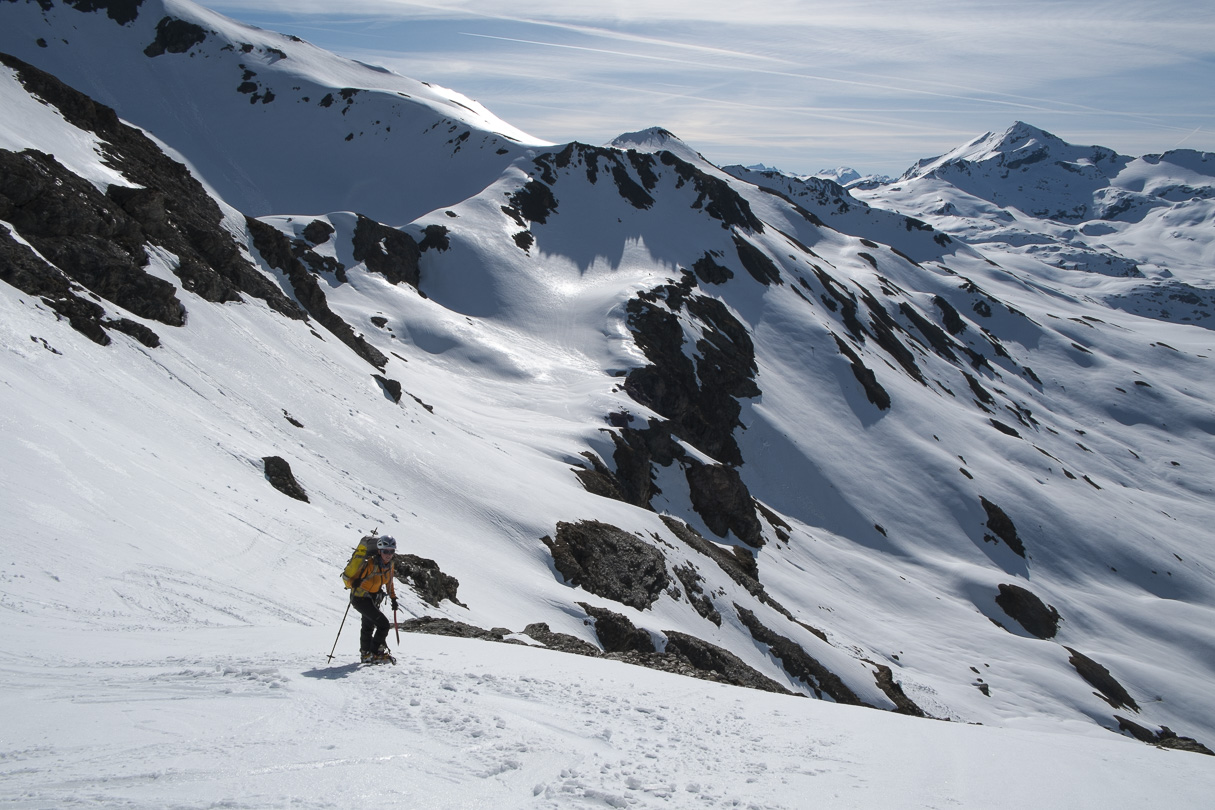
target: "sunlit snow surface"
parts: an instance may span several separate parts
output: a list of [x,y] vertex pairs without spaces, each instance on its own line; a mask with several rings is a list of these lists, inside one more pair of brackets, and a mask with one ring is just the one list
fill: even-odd
[[427,636],[402,635],[400,665],[368,668],[349,663],[350,653],[325,661],[339,614],[311,627],[243,627],[81,632],[44,619],[6,632],[0,667],[4,749],[0,761],[0,806],[34,808],[97,807],[166,808],[764,808],[908,808],[1141,807],[1165,800],[1175,808],[1202,808],[1215,788],[1215,773],[1206,757],[1154,749],[1127,740],[1001,729],[929,721],[720,685],[634,667],[518,646]]
[[[459,580],[461,601],[432,607],[403,586],[401,618],[430,615],[519,632],[533,621],[596,643],[578,601],[618,611],[655,636],[674,629],[725,647],[791,691],[808,692],[728,611],[735,601],[776,624],[784,619],[672,536],[657,514],[585,492],[574,473],[588,450],[610,460],[609,412],[648,413],[622,390],[620,373],[646,362],[625,322],[628,300],[668,282],[709,247],[732,251],[731,234],[693,205],[697,194],[670,171],[658,175],[653,209],[632,207],[605,178],[590,184],[583,166],[564,168],[555,192],[561,204],[525,252],[512,238],[519,227],[501,208],[538,170],[521,147],[503,162],[443,164],[473,190],[408,225],[450,227],[450,248],[424,255],[422,291],[388,283],[347,255],[355,214],[329,208],[278,208],[265,221],[292,234],[318,218],[337,229],[324,251],[347,266],[349,284],[324,277],[329,306],[390,358],[384,372],[403,386],[400,404],[385,396],[368,365],[318,325],[286,320],[256,300],[215,306],[179,289],[189,317],[181,329],[152,323],[163,343],[151,350],[117,332],[108,348],[91,343],[36,298],[0,283],[0,801],[10,806],[258,807],[1028,807],[1204,806],[1215,781],[1208,757],[1154,749],[1112,732],[1114,711],[1068,663],[1070,644],[1108,666],[1143,708],[1132,720],[1213,743],[1212,614],[1213,331],[1106,308],[1098,294],[1126,280],[1079,276],[1009,250],[997,265],[961,242],[946,247],[889,211],[840,215],[841,231],[820,228],[759,188],[730,180],[769,228],[753,240],[780,265],[787,283],[765,287],[737,268],[728,284],[710,287],[754,336],[760,397],[744,402],[739,440],[749,490],[791,526],[789,541],[769,539],[757,557],[767,592],[829,640],[787,621],[781,628],[877,706],[891,707],[872,679],[873,661],[891,666],[907,695],[940,722],[751,691],[529,648],[403,634],[398,668],[355,669],[356,621],[348,619],[329,663],[346,596],[336,575],[360,534],[378,527]],[[908,378],[871,342],[859,348],[895,401],[887,413],[869,404],[831,337],[845,330],[821,299],[793,292],[814,260],[841,284],[932,310],[935,295],[952,300],[968,319],[968,341],[990,327],[1013,355],[981,379],[1007,403],[1029,406],[1040,425],[1020,441],[994,431],[956,366],[920,351],[927,385]],[[642,612],[565,584],[541,540],[561,522],[593,518],[662,544],[669,564],[694,563],[727,616],[717,628],[671,592]],[[119,179],[100,162],[95,142],[25,95],[4,69],[0,98],[15,115],[0,121],[0,148],[39,147],[99,186]],[[1065,616],[1056,640],[1031,638],[993,602],[1003,582],[1025,582]],[[985,541],[983,495],[1015,514],[1029,559]],[[686,519],[705,533],[677,467],[660,468],[655,508]],[[285,456],[312,502],[293,501],[268,485],[261,459]],[[640,149],[672,148],[693,163],[697,152],[657,130],[627,136]],[[332,88],[364,72],[322,61],[311,63]],[[985,290],[996,310],[987,320],[974,315],[966,282]],[[177,284],[172,256],[152,249],[149,273]],[[294,124],[291,117],[266,123],[254,159]],[[326,199],[349,190],[291,173]],[[243,240],[243,218],[227,207],[228,225]]]

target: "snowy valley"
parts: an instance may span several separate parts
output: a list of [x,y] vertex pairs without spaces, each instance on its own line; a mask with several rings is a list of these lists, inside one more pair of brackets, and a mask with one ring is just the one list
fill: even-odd
[[[0,736],[0,805],[16,807],[851,807],[1203,805],[1215,785],[1215,549],[1215,155],[1186,149],[1135,158],[1062,140],[1020,121],[881,183],[838,168],[833,179],[713,164],[664,128],[624,134],[607,145],[543,142],[458,93],[326,53],[298,38],[244,26],[185,0],[3,0],[0,4],[0,476],[0,598],[5,729]],[[398,537],[399,666],[362,668],[339,574],[357,540],[374,529]]]

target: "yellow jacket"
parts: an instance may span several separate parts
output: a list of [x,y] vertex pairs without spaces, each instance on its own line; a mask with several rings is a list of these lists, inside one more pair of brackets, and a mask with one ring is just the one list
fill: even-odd
[[394,567],[392,563],[384,564],[377,553],[374,557],[369,556],[364,562],[353,579],[355,587],[351,590],[353,596],[364,597],[378,593],[386,584],[388,592],[392,599],[396,599],[393,573]]

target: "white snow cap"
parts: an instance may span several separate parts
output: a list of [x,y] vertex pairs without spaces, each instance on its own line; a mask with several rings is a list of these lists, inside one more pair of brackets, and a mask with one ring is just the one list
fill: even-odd
[[707,162],[703,156],[667,129],[660,127],[652,127],[640,131],[622,134],[611,141],[608,146],[621,149],[630,149],[642,152],[652,152],[667,151],[687,161],[700,163]]

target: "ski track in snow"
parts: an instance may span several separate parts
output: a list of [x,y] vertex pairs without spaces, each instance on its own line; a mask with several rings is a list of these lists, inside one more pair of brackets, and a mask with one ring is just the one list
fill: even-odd
[[1,709],[8,720],[0,749],[0,806],[18,808],[335,808],[376,806],[419,808],[692,808],[913,807],[1136,806],[1167,794],[1176,807],[1199,807],[1215,782],[1205,757],[1161,751],[1111,736],[1108,740],[927,721],[698,681],[621,664],[517,646],[428,636],[402,635],[399,666],[369,667],[348,663],[353,639],[344,637],[333,663],[304,647],[326,647],[329,628],[261,628],[82,632],[61,627],[22,631],[0,659]]

